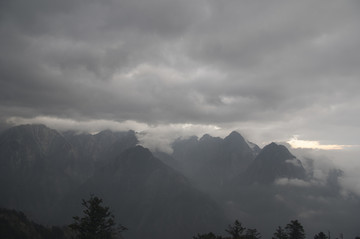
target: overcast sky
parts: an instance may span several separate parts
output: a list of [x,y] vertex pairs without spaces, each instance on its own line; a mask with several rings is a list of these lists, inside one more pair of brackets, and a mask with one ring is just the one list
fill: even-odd
[[83,130],[96,131],[104,128],[125,129],[131,128],[138,131],[159,132],[163,135],[200,134],[208,132],[214,135],[226,136],[232,130],[237,130],[251,140],[261,145],[271,141],[286,141],[293,139],[316,141],[321,145],[359,145],[360,99],[360,1],[319,0],[314,1],[164,0],[65,0],[59,1],[37,0],[28,1],[14,0],[1,0],[0,5],[0,124],[42,123],[62,129],[75,128]]

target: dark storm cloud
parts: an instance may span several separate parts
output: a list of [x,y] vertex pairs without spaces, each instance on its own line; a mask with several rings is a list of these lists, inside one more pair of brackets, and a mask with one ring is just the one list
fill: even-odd
[[[29,2],[14,1],[2,1],[0,11],[0,96],[3,122],[10,117],[32,118],[42,116],[83,121],[104,119],[122,122],[128,120],[151,124],[190,123],[201,125],[217,125],[225,129],[248,128],[248,132],[258,136],[255,140],[287,139],[294,134],[304,135],[305,139],[327,140],[334,143],[358,144],[356,135],[359,118],[358,110],[359,68],[359,4],[355,1],[282,2],[206,1],[131,0],[114,1],[64,1],[58,2],[38,0]],[[329,129],[334,129],[335,139]]]

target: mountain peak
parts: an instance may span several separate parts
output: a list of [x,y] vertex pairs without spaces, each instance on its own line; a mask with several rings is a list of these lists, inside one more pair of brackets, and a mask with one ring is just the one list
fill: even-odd
[[274,142],[272,142],[266,146],[271,147],[276,147],[279,145]]
[[21,136],[19,135],[24,136],[26,135],[30,137],[40,137],[48,135],[56,135],[60,136],[60,135],[56,130],[49,128],[46,126],[42,124],[25,124],[27,125],[23,125],[15,126],[6,130],[2,135],[11,135],[16,136],[14,135]]
[[232,131],[229,135],[230,136],[241,136],[241,134],[240,133],[236,131]]
[[260,158],[264,158],[264,155],[267,159],[268,158],[276,159],[276,161],[283,161],[296,158],[295,156],[291,154],[287,148],[283,145],[281,145],[277,144],[273,142],[268,145],[267,145],[263,148],[258,156]]
[[15,126],[11,128],[10,128],[5,132],[19,132],[23,131],[30,132],[34,132],[51,131],[56,131],[54,130],[49,128],[43,124],[24,124],[26,125],[21,125]]
[[204,141],[209,140],[213,138],[212,136],[208,134],[204,134],[200,139],[199,141]]
[[280,178],[293,178],[304,179],[306,174],[305,170],[302,165],[300,160],[299,160],[293,155],[289,151],[285,146],[277,144],[273,142],[268,145],[264,147],[251,165],[247,171],[247,177],[251,178],[251,181],[255,181],[265,183],[272,183],[275,179]]
[[231,141],[239,143],[245,143],[246,145],[246,142],[242,135],[236,131],[232,131],[228,136],[224,138],[224,141]]
[[[19,148],[24,149],[24,147],[32,147],[33,150],[37,150],[42,154],[47,154],[48,151],[55,150],[56,146],[62,145],[65,147],[70,147],[63,136],[55,130],[51,129],[46,126],[42,124],[29,124],[25,125],[21,125],[13,127],[7,130],[1,134],[0,143],[8,142],[8,143],[12,142],[14,143],[7,146],[12,145],[11,147],[15,146]],[[23,150],[24,152],[27,150]]]
[[232,150],[247,152],[247,154],[253,154],[253,150],[252,149],[244,138],[241,134],[235,131],[232,131],[228,136],[224,138],[224,144],[227,149]]

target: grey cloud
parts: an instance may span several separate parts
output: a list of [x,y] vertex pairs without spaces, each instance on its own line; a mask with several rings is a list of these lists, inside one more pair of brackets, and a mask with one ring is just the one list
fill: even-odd
[[[269,1],[203,0],[197,1],[153,0],[57,1],[35,0],[31,1],[5,0],[0,3],[0,131],[13,123],[40,122],[63,129],[100,130],[105,128],[120,129],[133,128],[142,133],[138,136],[145,146],[170,152],[169,143],[177,137],[213,133],[223,137],[233,130],[238,130],[249,140],[262,146],[272,141],[286,141],[295,134],[305,140],[318,140],[324,144],[344,144],[359,145],[359,90],[360,33],[358,29],[360,5],[358,1]],[[359,194],[358,177],[358,152],[327,153],[324,157],[321,153],[300,154],[314,159],[307,165],[317,176],[310,186],[301,181],[281,181],[276,201],[284,212],[298,212],[299,217],[312,218],[315,223],[305,227],[322,228],[322,218],[337,218],[340,226],[346,215],[340,215],[344,201],[327,196],[320,189],[327,182],[329,172],[336,167],[346,172],[339,178],[334,170],[332,181],[346,191]],[[296,184],[296,193],[282,194],[282,188]],[[273,214],[263,218],[265,225],[273,219]],[[348,208],[355,208],[359,205],[349,199]],[[278,225],[270,225],[269,234]],[[313,190],[311,198],[307,197],[309,190]],[[354,221],[358,220],[358,215],[351,215]],[[297,208],[297,203],[306,207]],[[327,210],[335,204],[334,210]]]
[[[27,2],[14,1],[2,1],[0,29],[1,38],[0,75],[2,119],[14,116],[33,118],[40,115],[81,120],[102,119],[120,121],[131,120],[152,124],[188,123],[205,124],[215,124],[224,128],[244,128],[248,125],[253,125],[252,131],[266,141],[272,137],[281,140],[294,134],[306,135],[310,139],[338,141],[330,132],[330,128],[343,142],[356,143],[356,131],[359,80],[357,80],[359,55],[358,3],[353,1],[286,2],[192,1],[167,1],[161,0],[139,1],[70,1],[52,2],[39,0]],[[258,132],[265,129],[269,132]]]

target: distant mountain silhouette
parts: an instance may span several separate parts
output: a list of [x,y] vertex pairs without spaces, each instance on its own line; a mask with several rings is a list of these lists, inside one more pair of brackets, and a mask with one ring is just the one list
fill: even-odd
[[88,198],[91,193],[99,195],[110,205],[118,219],[131,230],[127,233],[131,238],[146,238],[149,234],[153,238],[190,238],[200,230],[208,231],[226,225],[227,221],[220,207],[207,195],[194,188],[185,177],[153,156],[149,150],[139,146],[134,131],[120,132],[103,131],[95,135],[70,132],[60,133],[43,125],[25,125],[12,128],[2,133],[0,137],[0,207],[15,208],[23,211],[37,222],[45,224],[62,225],[72,222],[72,216],[81,214],[81,198]]
[[120,132],[113,132],[109,130],[104,130],[94,135],[86,133],[77,133],[73,131],[70,131],[63,133],[64,136],[72,146],[77,159],[86,162],[85,164],[82,164],[82,170],[87,170],[86,174],[84,179],[86,179],[94,173],[95,168],[99,168],[107,164],[109,160],[112,160],[125,150],[129,148],[134,147],[138,142],[134,131]]
[[62,197],[63,193],[69,190],[80,181],[78,174],[71,170],[70,165],[75,164],[76,160],[73,148],[65,138],[56,131],[48,128],[43,125],[24,125],[9,129],[0,135],[0,188],[2,195],[0,198],[0,205],[4,207],[15,208],[23,210],[27,212],[37,213],[37,216],[42,217],[44,208],[51,208],[58,199]]
[[22,210],[38,220],[47,220],[52,217],[50,212],[56,208],[57,203],[69,192],[74,190],[94,174],[95,168],[105,164],[125,149],[136,145],[137,141],[133,132],[123,133],[101,132],[96,135],[85,134],[79,135],[69,132],[62,134],[43,125],[22,125],[5,130],[0,136],[0,188],[2,195],[0,198],[0,206],[10,208],[16,208]]
[[207,134],[200,138],[192,137],[188,139],[179,139],[173,143],[173,154],[170,156],[174,159],[172,163],[168,158],[164,161],[186,175],[201,188],[208,189],[221,188],[238,175],[246,170],[257,154],[259,147],[254,144],[250,144],[254,149],[250,148],[249,143],[237,132],[233,131],[225,138],[213,137]]
[[306,175],[305,169],[302,165],[301,161],[291,154],[285,146],[276,144],[277,143],[271,143],[263,148],[253,162],[249,166],[245,173],[244,173],[246,181],[262,183],[273,183],[275,179],[284,178],[290,178],[305,179]]
[[271,237],[274,229],[290,218],[302,218],[310,232],[315,233],[318,228],[331,228],[335,231],[349,231],[353,236],[357,232],[359,217],[355,212],[358,208],[360,200],[357,194],[345,190],[343,178],[346,173],[336,168],[321,171],[320,177],[315,177],[315,171],[306,172],[300,160],[290,153],[285,146],[272,143],[261,149],[255,144],[248,141],[235,131],[223,138],[205,135],[199,139],[195,136],[185,139],[178,139],[172,145],[173,153],[156,152],[152,153],[147,149],[140,146],[134,131],[121,132],[103,131],[93,135],[71,131],[59,132],[42,125],[22,125],[3,131],[0,135],[0,207],[21,210],[37,223],[48,225],[64,225],[72,222],[72,216],[82,215],[81,199],[87,199],[91,193],[103,198],[105,204],[109,205],[119,223],[130,229],[124,234],[125,238],[141,239],[143,238],[172,239],[190,238],[198,233],[207,232],[223,232],[223,228],[236,218],[259,228],[265,238]]

